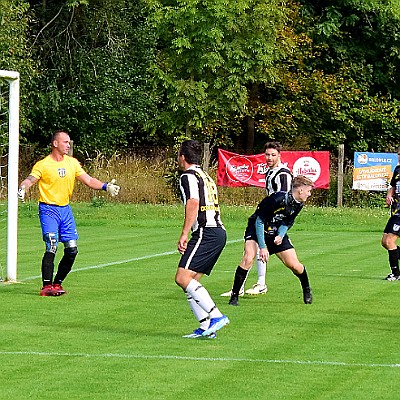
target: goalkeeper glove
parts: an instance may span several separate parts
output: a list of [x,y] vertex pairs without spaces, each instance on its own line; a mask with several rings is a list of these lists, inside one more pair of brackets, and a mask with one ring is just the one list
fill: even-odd
[[115,184],[116,180],[114,179],[112,179],[111,182],[106,184],[106,191],[113,197],[118,195],[120,188],[121,187]]
[[18,191],[17,195],[19,200],[21,200],[23,203],[25,196],[25,190],[26,192],[25,186],[21,186]]

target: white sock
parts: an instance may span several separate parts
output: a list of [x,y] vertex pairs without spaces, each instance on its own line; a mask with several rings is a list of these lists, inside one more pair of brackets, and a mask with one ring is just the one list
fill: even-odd
[[194,300],[197,304],[199,306],[208,314],[209,314],[210,318],[214,318],[221,317],[222,314],[216,306],[214,302],[208,292],[199,282],[194,279],[192,279],[186,289],[186,291]]
[[196,302],[191,295],[186,292],[187,299],[190,307],[195,317],[199,323],[201,329],[205,330],[208,328],[209,324],[209,318],[210,320],[209,314],[202,309]]
[[262,261],[258,258],[258,252],[257,254],[257,265],[258,277],[257,284],[264,286],[266,285],[266,262]]

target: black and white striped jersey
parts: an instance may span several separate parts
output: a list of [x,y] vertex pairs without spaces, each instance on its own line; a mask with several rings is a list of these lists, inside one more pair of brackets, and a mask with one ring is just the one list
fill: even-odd
[[267,197],[273,193],[281,191],[287,192],[291,189],[292,179],[292,175],[289,169],[281,162],[279,165],[273,168],[268,169],[265,179],[266,181],[266,189]]
[[199,200],[199,208],[196,222],[192,225],[192,232],[196,231],[200,227],[224,227],[221,220],[217,189],[216,185],[212,178],[198,166],[192,166],[183,172],[180,178],[179,185],[183,203],[186,204],[187,200],[192,198]]

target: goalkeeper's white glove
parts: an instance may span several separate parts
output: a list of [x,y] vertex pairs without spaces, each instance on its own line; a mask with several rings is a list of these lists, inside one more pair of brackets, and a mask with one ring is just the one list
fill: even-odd
[[112,179],[111,182],[107,183],[106,190],[112,197],[117,196],[119,192],[120,188],[121,187],[115,184],[116,180],[114,179]]
[[23,202],[25,197],[25,193],[26,191],[25,186],[21,186],[18,191],[17,196],[18,194],[18,199],[22,201]]

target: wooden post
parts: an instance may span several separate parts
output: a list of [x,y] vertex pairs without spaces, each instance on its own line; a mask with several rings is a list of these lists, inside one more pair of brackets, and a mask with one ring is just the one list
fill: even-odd
[[344,144],[340,144],[338,147],[338,167],[337,188],[337,206],[340,207],[343,205],[343,176],[344,156]]
[[206,172],[208,172],[210,160],[210,144],[208,143],[204,143],[203,158],[203,170]]
[[72,158],[73,154],[73,140],[70,140],[70,148],[68,152],[68,156],[71,156]]

